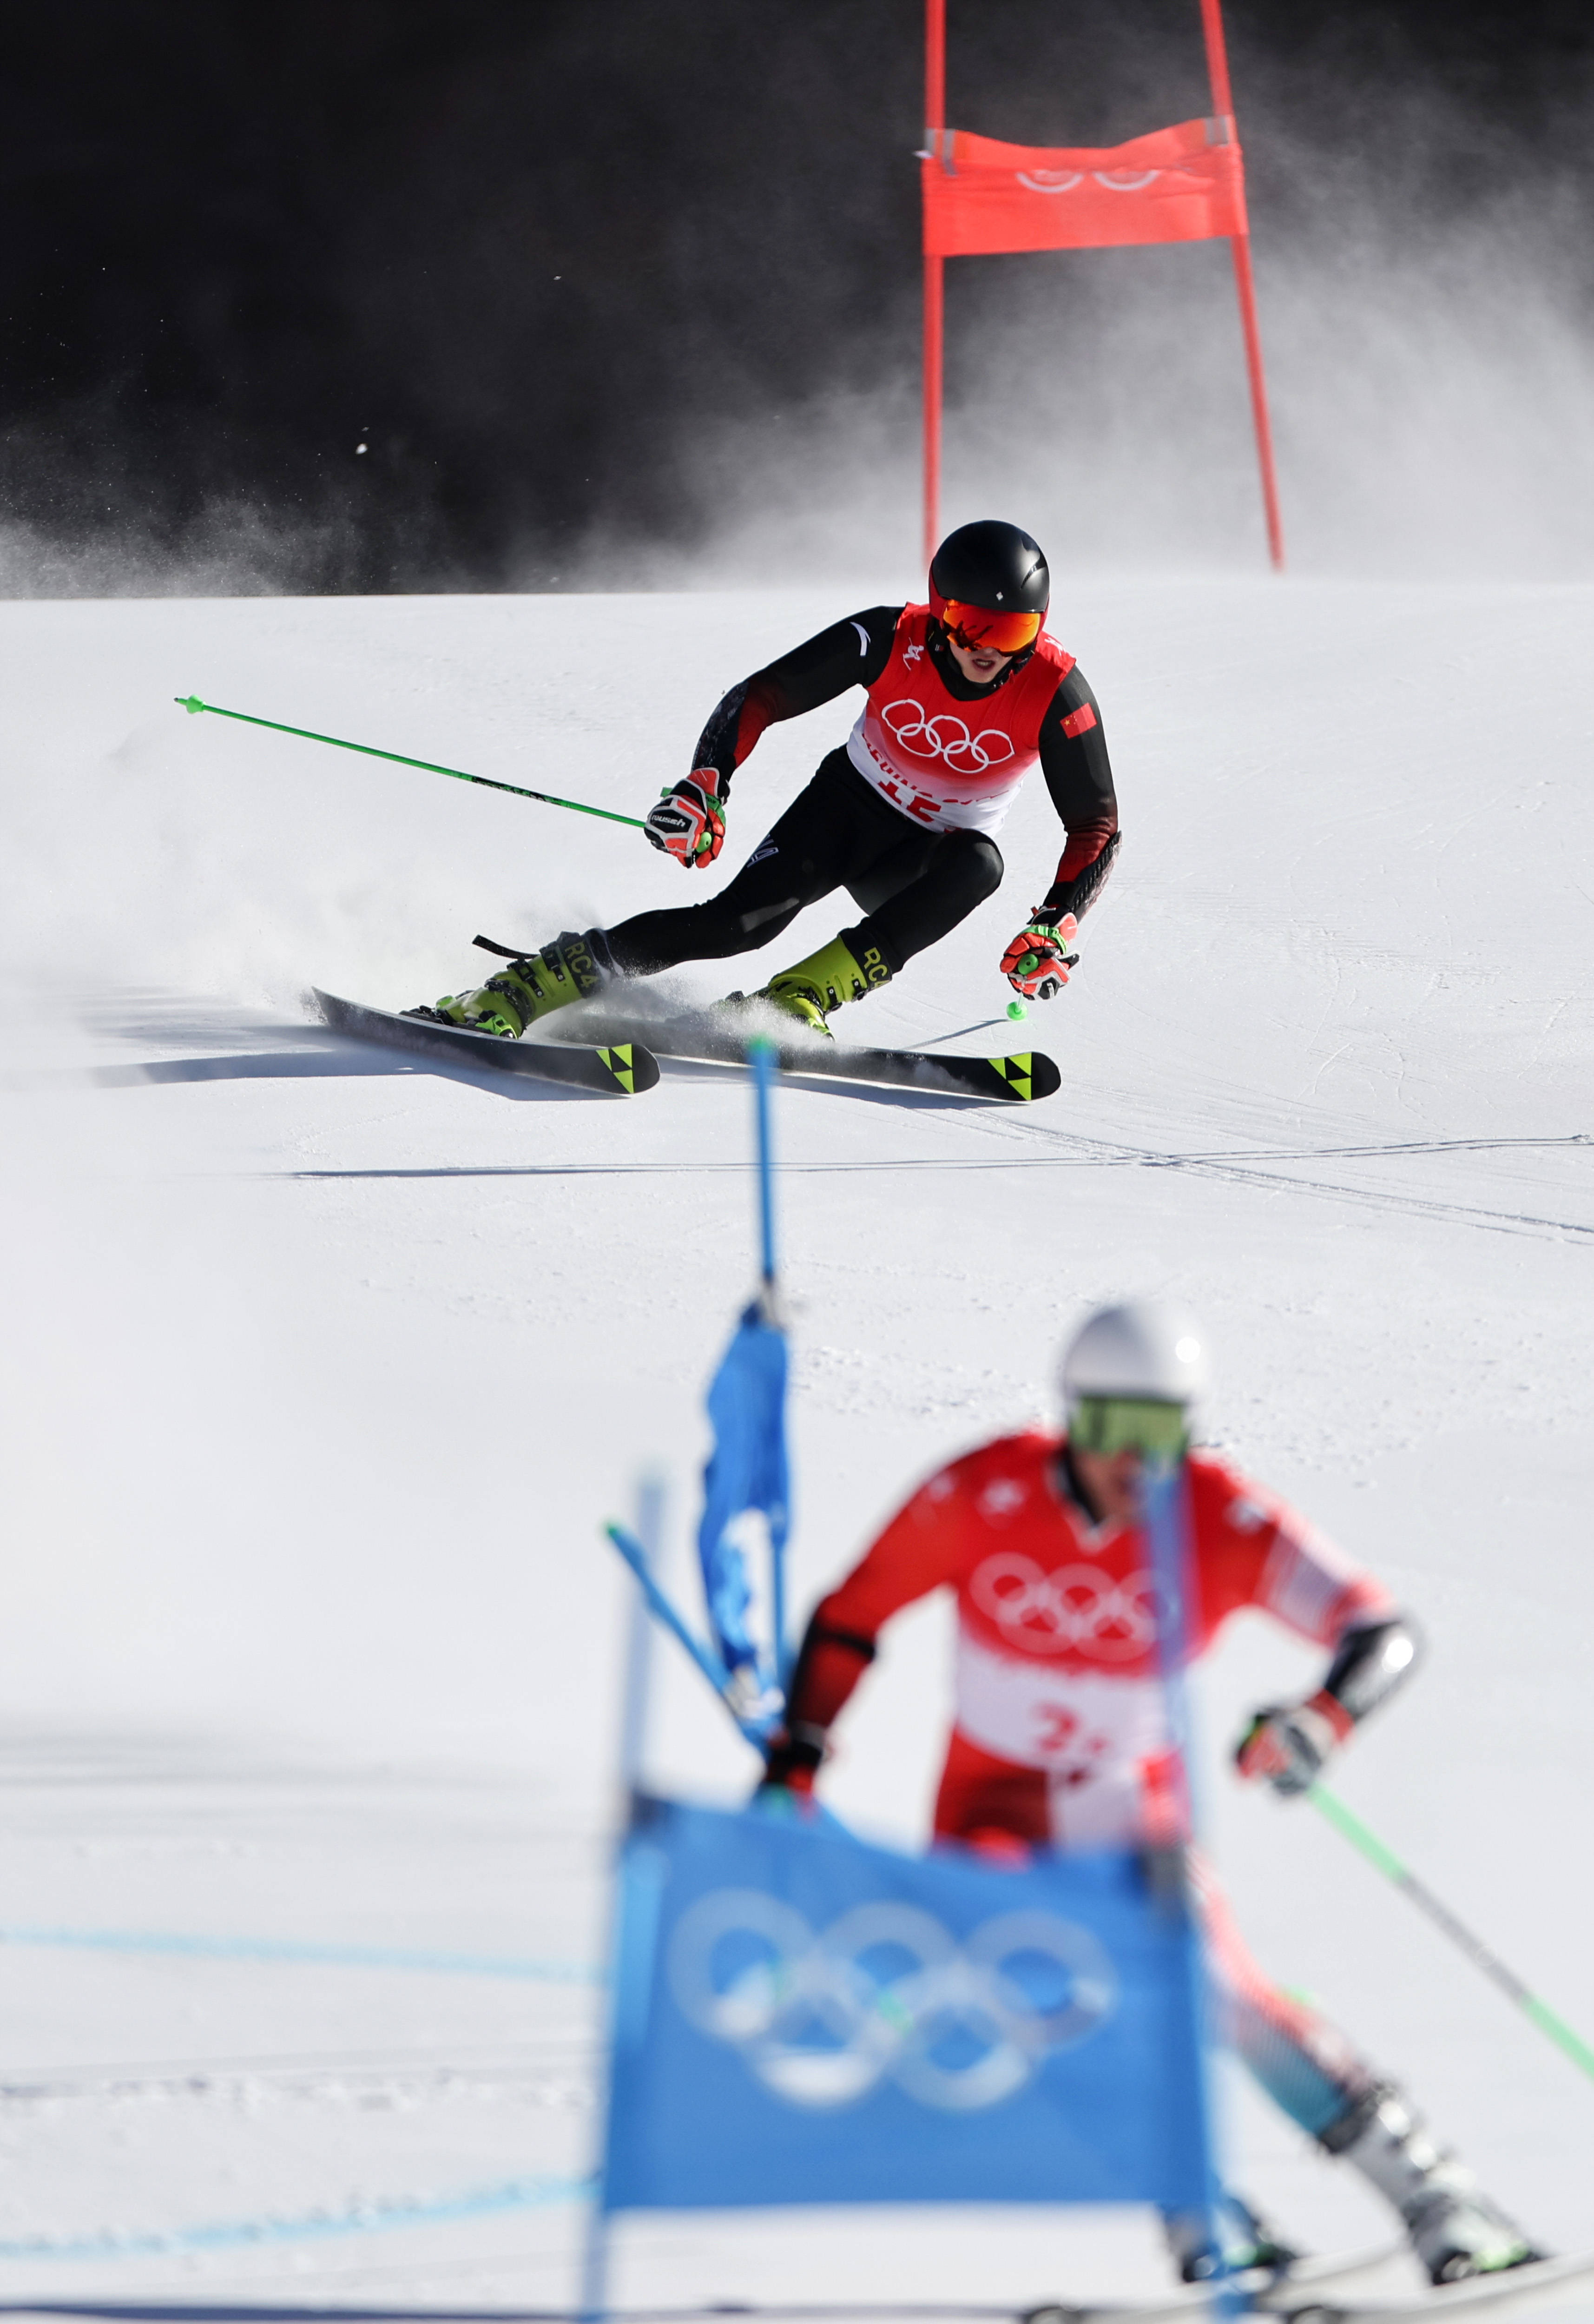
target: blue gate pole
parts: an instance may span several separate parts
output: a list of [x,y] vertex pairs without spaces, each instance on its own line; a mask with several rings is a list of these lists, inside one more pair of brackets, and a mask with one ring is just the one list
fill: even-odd
[[[1142,1471],[1142,1505],[1158,1600],[1157,1642],[1170,1743],[1175,1752],[1188,1808],[1192,1840],[1196,1827],[1196,1785],[1187,1672],[1196,1641],[1193,1626],[1196,1613],[1194,1562],[1184,1460],[1146,1457]],[[1221,2318],[1239,2317],[1246,2304],[1223,2261],[1222,2182],[1217,2162],[1211,2068],[1212,2008],[1202,1930],[1192,1907],[1187,1874],[1181,1891],[1187,1931],[1184,1952],[1191,2016],[1195,2032],[1197,2098],[1202,2134],[1207,2236],[1217,2264],[1212,2287],[1213,2311]]]
[[770,1096],[777,1055],[772,1042],[760,1037],[749,1043],[748,1054],[755,1091],[756,1136],[759,1172],[760,1277],[766,1298],[773,1297],[776,1272],[773,1197]]
[[[778,1302],[774,1209],[771,1094],[777,1066],[777,1050],[769,1039],[760,1036],[749,1043],[748,1056],[754,1084],[760,1213],[760,1307],[764,1323],[778,1329],[781,1323]],[[784,1689],[790,1672],[787,1637],[787,1594],[784,1547],[771,1547],[771,1617],[774,1673],[777,1683]]]
[[[620,1832],[612,1874],[610,1960],[616,1956],[620,1903],[619,1864],[621,1849],[632,1822],[642,1781],[651,1674],[652,1623],[644,1587],[639,1586],[630,1598],[617,1758]],[[610,2217],[604,2164],[607,2145],[609,2097],[606,2091],[600,2150],[583,2249],[579,2314],[585,2324],[602,2324],[608,2312]],[[666,1488],[657,1472],[642,1477],[638,1486],[635,1537],[648,1572],[657,1565],[663,1543]],[[612,1978],[608,2006],[612,2021],[618,2001],[618,1980]],[[612,2061],[614,2044],[611,2021],[607,2053]]]

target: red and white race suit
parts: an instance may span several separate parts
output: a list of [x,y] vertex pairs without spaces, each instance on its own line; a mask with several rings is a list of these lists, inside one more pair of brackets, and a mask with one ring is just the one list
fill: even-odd
[[[1167,1744],[1156,1645],[1156,1601],[1148,1549],[1139,1527],[1095,1524],[1063,1485],[1056,1437],[1036,1432],[998,1441],[954,1462],[930,1479],[892,1519],[850,1576],[815,1610],[819,1629],[870,1641],[892,1613],[939,1586],[956,1591],[955,1725],[937,1803],[936,1831],[950,1838],[990,1828],[1072,1845],[1142,1845],[1159,1835]],[[1193,1646],[1202,1652],[1228,1617],[1243,1607],[1263,1608],[1301,1636],[1330,1647],[1348,1628],[1393,1612],[1387,1592],[1283,1504],[1213,1455],[1196,1452],[1187,1464],[1195,1573]],[[792,1703],[791,1717],[827,1726],[840,1703]],[[813,1679],[825,1692],[823,1660]]]
[[871,687],[846,746],[852,764],[894,807],[923,827],[993,832],[1000,827],[1020,782],[1039,756],[1040,723],[1076,659],[1043,632],[1028,659],[986,701],[957,701],[949,691],[926,647],[931,615],[928,605],[908,605],[898,618],[887,669]]
[[[938,1791],[935,1823],[941,1839],[1072,1847],[1151,1845],[1168,1839],[1172,1794],[1149,1548],[1138,1526],[1095,1523],[1067,1491],[1059,1438],[1037,1431],[1000,1440],[950,1463],[922,1486],[885,1527],[855,1569],[817,1608],[787,1714],[790,1729],[826,1729],[862,1674],[878,1630],[897,1610],[942,1586],[957,1593],[955,1720]],[[1331,1648],[1347,1629],[1395,1613],[1388,1593],[1284,1504],[1217,1457],[1198,1452],[1187,1462],[1194,1574],[1190,1644],[1198,1655],[1236,1610],[1264,1609],[1297,1635]],[[1193,1868],[1225,2034],[1273,2097],[1309,2134],[1320,2135],[1375,2087],[1375,2075],[1328,2022],[1268,1980],[1248,1951],[1220,1889],[1199,1861]]]

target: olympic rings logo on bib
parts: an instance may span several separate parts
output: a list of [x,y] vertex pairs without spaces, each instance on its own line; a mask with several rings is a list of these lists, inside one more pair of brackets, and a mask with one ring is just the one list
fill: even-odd
[[1001,730],[990,729],[974,734],[962,719],[946,712],[927,718],[923,706],[909,697],[889,704],[880,715],[885,726],[898,742],[915,758],[942,759],[954,772],[972,775],[1005,763],[1016,754],[1012,739]]
[[817,1934],[797,1909],[761,1890],[724,1888],[699,1897],[678,1922],[668,1952],[668,1982],[678,2006],[696,2029],[738,2050],[763,2087],[786,2102],[806,2109],[833,2109],[859,2102],[887,2079],[926,2107],[967,2113],[1000,2104],[1029,2081],[1048,2055],[1080,2044],[1099,2030],[1116,2010],[1119,1986],[1111,1961],[1092,1932],[1041,1911],[1013,1912],[981,1923],[960,1944],[933,1914],[917,1906],[888,1901],[854,1906]]
[[1142,1658],[1155,1644],[1157,1629],[1157,1597],[1155,1576],[1142,1570],[1119,1581],[1097,1568],[1078,1564],[1046,1572],[1029,1556],[1014,1551],[991,1556],[977,1568],[969,1583],[972,1601],[1009,1643],[1031,1654],[1051,1654],[1066,1649],[1092,1660],[1120,1662]]

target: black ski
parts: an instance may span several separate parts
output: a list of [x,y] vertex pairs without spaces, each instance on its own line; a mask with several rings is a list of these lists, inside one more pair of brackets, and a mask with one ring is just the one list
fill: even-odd
[[631,1095],[653,1088],[659,1077],[659,1063],[651,1051],[621,1030],[586,1047],[509,1039],[457,1028],[433,1019],[373,1009],[313,988],[312,996],[324,1023],[334,1032],[481,1070],[578,1086],[608,1094]]
[[[1023,2309],[994,2301],[879,2301],[738,2303],[735,2313],[760,2324],[845,2324],[848,2319],[862,2319],[862,2324],[1188,2324],[1212,2316],[1213,2284],[1178,2286],[1144,2299],[1087,2301],[1077,2305],[1048,2301]],[[1404,2245],[1347,2255],[1301,2259],[1270,2281],[1263,2270],[1252,2270],[1233,2280],[1245,2315],[1272,2319],[1316,2316],[1319,2303],[1306,2294],[1344,2285],[1383,2270],[1404,2255]],[[616,2311],[615,2324],[711,2324],[725,2316],[724,2308],[660,2308]]]
[[1423,2291],[1359,2299],[1322,2296],[1273,2303],[1285,2310],[1292,2324],[1409,2324],[1409,2320],[1477,2310],[1501,2312],[1533,2301],[1594,2275],[1594,2253],[1582,2253],[1539,2260],[1508,2269],[1489,2272]]
[[[1059,1068],[1045,1053],[1029,1051],[990,1058],[914,1050],[864,1047],[800,1035],[794,1038],[776,1037],[779,1071],[798,1077],[850,1081],[1009,1102],[1031,1102],[1053,1095],[1062,1084]],[[640,1019],[650,1047],[660,1055],[711,1062],[744,1064],[749,1040],[768,1026],[768,1010],[742,1019],[739,1013],[715,1010],[664,1019]],[[571,1037],[611,1038],[606,1021],[584,1010],[571,1026]]]
[[[915,1050],[856,1047],[798,1028],[759,996],[733,994],[725,1002],[671,1015],[642,1000],[634,1020],[658,1054],[701,1061],[744,1065],[749,1040],[760,1032],[775,1041],[780,1072],[800,1077],[851,1081],[1009,1102],[1027,1102],[1053,1095],[1061,1085],[1061,1074],[1049,1056],[1029,1051],[988,1058]],[[555,1038],[612,1039],[614,1036],[595,996],[567,1024],[562,1015]],[[475,947],[511,961],[523,956],[510,946],[479,934],[473,939]]]

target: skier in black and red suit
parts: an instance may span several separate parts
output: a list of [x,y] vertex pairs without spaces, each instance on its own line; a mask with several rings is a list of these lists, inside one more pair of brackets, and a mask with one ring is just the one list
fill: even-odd
[[760,948],[779,937],[805,907],[844,888],[863,917],[807,957],[771,978],[760,995],[823,1034],[829,1011],[886,982],[994,893],[1005,869],[994,836],[1024,776],[1037,760],[1067,835],[1054,882],[1000,958],[1003,973],[1025,999],[1052,998],[1067,980],[1077,922],[1098,895],[1118,849],[1118,807],[1098,705],[1073,657],[1044,632],[1050,577],[1039,546],[1016,525],[987,520],[954,531],[932,561],[928,604],[871,609],[839,622],[731,689],[709,718],[688,775],[669,787],[645,819],[649,840],[691,872],[711,866],[723,846],[732,777],[769,724],[802,715],[861,685],[868,697],[847,743],[827,753],[813,778],[722,893],[699,906],[643,912],[611,928],[565,934],[471,990],[415,1012],[513,1039],[538,1018],[625,979]]
[[[1188,1316],[1152,1302],[1098,1310],[1071,1343],[1061,1373],[1068,1429],[1002,1437],[955,1460],[920,1486],[815,1612],[791,1678],[784,1725],[768,1745],[764,1791],[810,1794],[836,1719],[875,1656],[878,1632],[895,1612],[940,1588],[957,1597],[956,1707],[934,1816],[938,1837],[1002,1851],[1163,1847],[1179,1839],[1180,1812],[1157,1639],[1156,1583],[1139,1512],[1140,1466],[1148,1454],[1177,1458],[1207,1372],[1202,1333]],[[1329,1655],[1321,1684],[1304,1699],[1258,1711],[1237,1747],[1239,1773],[1289,1797],[1304,1792],[1332,1752],[1405,1678],[1416,1659],[1416,1636],[1383,1586],[1275,1497],[1214,1454],[1197,1450],[1185,1462],[1193,1553],[1192,1653],[1203,1652],[1232,1613],[1256,1607]],[[1431,2139],[1410,2106],[1313,2007],[1273,1986],[1252,1958],[1209,1868],[1187,1859],[1221,2030],[1271,2098],[1329,2153],[1344,2158],[1394,2207],[1433,2282],[1514,2267],[1539,2256],[1524,2234]],[[1187,2280],[1212,2272],[1203,2219],[1169,2219],[1169,2237]],[[1291,2255],[1248,2213],[1248,2245],[1234,2259],[1265,2264]]]

